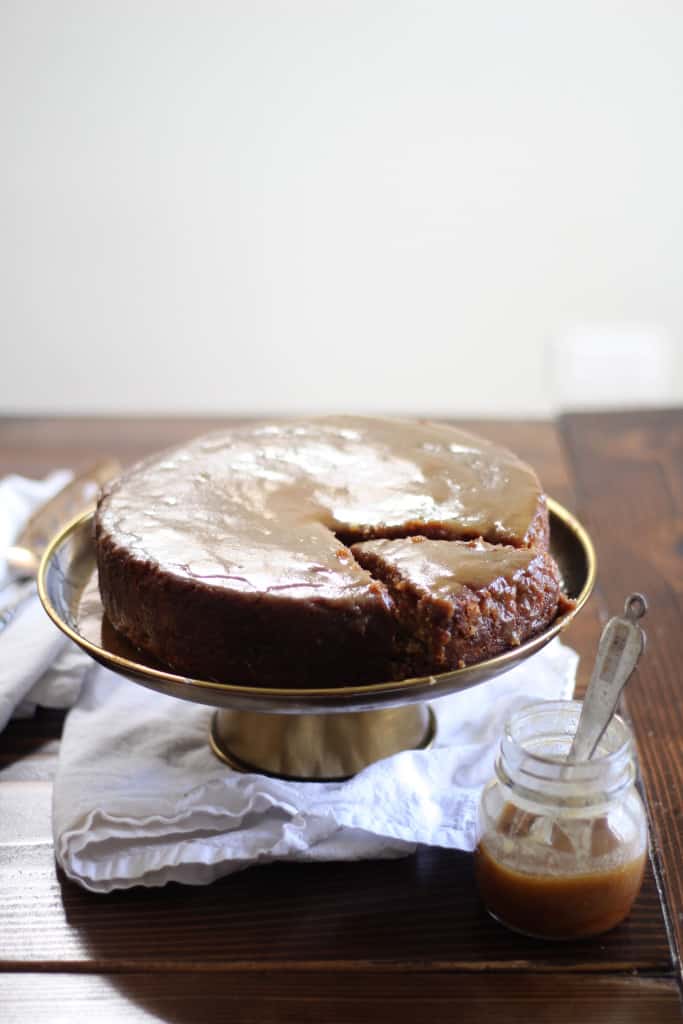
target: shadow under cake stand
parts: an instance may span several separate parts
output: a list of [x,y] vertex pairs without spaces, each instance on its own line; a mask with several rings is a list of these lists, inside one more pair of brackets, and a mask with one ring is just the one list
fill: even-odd
[[94,659],[115,672],[161,693],[217,708],[211,720],[210,743],[215,755],[234,768],[289,779],[324,781],[345,779],[375,761],[405,749],[426,748],[433,740],[437,724],[428,701],[482,684],[524,662],[568,626],[588,599],[595,581],[596,559],[590,536],[577,519],[555,500],[549,499],[551,553],[559,566],[566,594],[575,601],[575,606],[557,617],[545,630],[519,646],[477,664],[443,674],[360,686],[306,689],[265,688],[189,678],[174,673],[127,642],[109,623],[99,597],[91,510],[70,522],[53,538],[43,557],[38,576],[39,595],[46,612],[59,628]]

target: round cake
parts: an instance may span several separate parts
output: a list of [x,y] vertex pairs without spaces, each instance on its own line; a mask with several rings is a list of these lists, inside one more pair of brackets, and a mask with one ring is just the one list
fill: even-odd
[[559,572],[548,552],[548,518],[545,498],[536,472],[506,449],[440,423],[349,417],[328,417],[303,421],[259,422],[212,434],[140,462],[102,491],[94,521],[100,593],[110,623],[135,645],[181,674],[224,682],[277,687],[332,686],[375,682],[443,671],[476,662],[522,642],[552,621],[561,598]]

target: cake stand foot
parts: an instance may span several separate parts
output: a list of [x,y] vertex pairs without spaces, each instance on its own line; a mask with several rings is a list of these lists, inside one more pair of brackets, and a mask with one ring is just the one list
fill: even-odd
[[436,731],[436,719],[431,708],[423,704],[410,704],[399,707],[350,713],[298,714],[278,714],[233,710],[217,710],[211,718],[210,745],[215,755],[236,770],[257,773],[292,781],[339,781],[349,778],[373,762],[406,749],[423,749],[431,745]]

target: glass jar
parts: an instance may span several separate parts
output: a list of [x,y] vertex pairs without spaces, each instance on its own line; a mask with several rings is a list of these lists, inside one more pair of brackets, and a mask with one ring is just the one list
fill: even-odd
[[496,766],[496,776],[484,789],[480,804],[478,845],[474,855],[479,891],[490,914],[505,925],[530,936],[557,939],[595,935],[611,929],[627,916],[642,884],[647,852],[647,817],[634,782],[636,774],[632,733],[621,717],[614,716],[591,761],[566,761],[582,707],[578,701],[551,701],[528,706],[515,713],[506,725]]

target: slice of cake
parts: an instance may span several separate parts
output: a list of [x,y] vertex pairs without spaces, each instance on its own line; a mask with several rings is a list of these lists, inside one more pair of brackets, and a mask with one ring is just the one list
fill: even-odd
[[398,640],[399,673],[439,673],[481,661],[519,644],[545,627],[555,617],[560,597],[560,579],[554,560],[543,550],[489,544],[481,540],[466,542],[434,540],[419,536],[395,540],[383,539],[354,544],[351,549],[357,561],[377,579],[385,583],[395,602],[402,633]]

